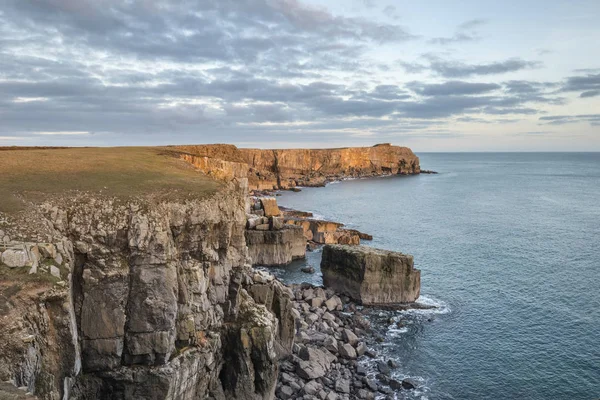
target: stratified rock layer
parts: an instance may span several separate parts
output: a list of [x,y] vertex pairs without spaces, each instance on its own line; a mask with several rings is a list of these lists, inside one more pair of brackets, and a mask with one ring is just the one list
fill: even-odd
[[275,150],[253,149],[239,149],[232,145],[202,145],[174,146],[170,148],[183,153],[182,157],[204,171],[216,177],[239,177],[246,173],[249,181],[249,188],[260,190],[286,189],[298,186],[321,186],[330,181],[351,177],[361,177],[402,174],[420,174],[419,158],[407,147],[393,146],[389,144],[381,144],[370,147],[355,147],[331,149],[279,149]]
[[306,240],[300,227],[292,226],[284,226],[282,229],[266,231],[258,230],[246,230],[246,241],[248,248],[248,252],[253,265],[274,266],[286,265],[296,259],[305,258]]
[[324,285],[367,305],[407,303],[416,301],[420,293],[420,271],[414,268],[412,256],[396,252],[377,249],[365,246],[327,245],[323,250],[321,265]]
[[0,318],[0,379],[27,389],[41,399],[237,399],[258,400],[274,398],[279,358],[291,352],[294,321],[291,311],[290,294],[279,283],[255,273],[250,267],[245,238],[246,177],[226,185],[218,192],[207,198],[155,202],[150,199],[122,201],[97,195],[81,194],[58,205],[46,203],[39,206],[39,225],[44,226],[49,236],[47,243],[9,241],[0,247]]

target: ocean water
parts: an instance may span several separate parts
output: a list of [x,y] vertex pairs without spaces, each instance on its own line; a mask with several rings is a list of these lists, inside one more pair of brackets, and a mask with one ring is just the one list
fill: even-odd
[[[386,339],[379,350],[383,356],[395,358],[401,364],[395,373],[399,378],[412,377],[420,383],[418,391],[399,393],[397,398],[449,399],[600,399],[600,153],[492,153],[432,154],[419,154],[422,168],[436,170],[439,175],[401,176],[344,181],[321,188],[306,188],[300,193],[284,192],[279,199],[281,205],[308,211],[374,235],[374,240],[365,244],[415,255],[415,266],[422,271],[422,302],[437,305],[438,309],[431,311],[393,312],[394,323],[389,321],[390,314],[382,313],[377,323]],[[319,267],[320,253],[314,252],[305,260],[276,271],[284,280],[320,282],[320,272],[309,276],[298,271],[306,263]]]

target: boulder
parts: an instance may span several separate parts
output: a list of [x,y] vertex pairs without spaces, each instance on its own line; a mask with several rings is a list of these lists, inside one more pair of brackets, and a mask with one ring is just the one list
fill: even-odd
[[345,329],[342,331],[343,335],[343,339],[352,346],[354,347],[358,342],[359,339],[358,338],[352,331],[348,329]]
[[296,372],[302,379],[315,379],[324,376],[330,369],[332,363],[337,358],[326,350],[322,350],[310,347],[302,347],[298,354],[300,359],[298,361],[296,368]]
[[414,268],[412,256],[396,252],[377,249],[365,246],[333,245],[326,245],[323,250],[321,265],[324,285],[338,292],[342,293],[363,304],[368,305],[408,303],[416,301],[420,293],[420,271]]
[[406,378],[402,380],[402,388],[405,389],[409,390],[417,388],[417,383],[413,380],[409,378]]
[[346,343],[338,349],[339,353],[343,358],[352,359],[356,359],[357,355],[355,349],[350,344]]
[[281,212],[277,204],[277,202],[275,198],[274,198],[268,197],[270,198],[261,198],[262,207],[266,216],[268,217],[277,216],[281,215]]

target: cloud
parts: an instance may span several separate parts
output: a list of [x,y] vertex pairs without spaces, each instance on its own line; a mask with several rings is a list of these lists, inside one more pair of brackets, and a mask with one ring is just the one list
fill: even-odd
[[450,78],[457,78],[475,76],[501,74],[518,71],[523,69],[538,68],[541,66],[541,62],[531,61],[527,61],[516,58],[503,61],[478,64],[470,64],[454,61],[447,61],[439,59],[434,59],[431,61],[430,68],[439,75]]
[[578,115],[557,115],[540,117],[539,119],[542,123],[552,125],[561,125],[565,124],[587,122],[593,126],[600,126],[600,114],[582,114]]
[[423,56],[427,63],[412,62],[414,63],[400,61],[399,64],[406,72],[413,73],[417,73],[429,70],[438,75],[447,78],[465,78],[475,76],[482,76],[502,74],[512,72],[528,69],[540,68],[543,64],[537,61],[528,61],[517,58],[508,59],[508,60],[476,64],[469,64],[464,62],[453,60],[446,60],[435,54],[427,54]]
[[407,85],[409,87],[418,94],[424,96],[436,96],[459,95],[471,95],[487,93],[501,88],[500,85],[493,83],[475,83],[460,81],[449,81],[441,84],[425,84],[417,82],[412,82]]
[[561,90],[565,92],[582,92],[580,95],[581,98],[587,98],[594,97],[600,95],[600,73],[590,73],[584,76],[574,76],[568,77],[563,85]]
[[[245,141],[302,141],[306,136],[326,141],[352,134],[356,138],[385,137],[402,134],[454,134],[443,126],[454,119],[465,122],[518,120],[540,112],[540,105],[563,105],[565,91],[580,91],[583,98],[598,95],[591,71],[558,83],[521,80],[494,81],[494,75],[540,67],[539,63],[518,58],[477,64],[450,59],[438,54],[425,55],[416,62],[399,64],[407,71],[428,72],[432,75],[408,82],[393,63],[373,57],[373,49],[386,48],[402,51],[404,43],[418,37],[400,24],[388,22],[396,15],[394,6],[383,9],[387,16],[373,19],[336,14],[327,9],[298,0],[147,0],[133,1],[52,0],[26,1],[8,0],[3,4],[0,21],[0,136],[10,143],[11,138],[52,143],[103,143],[125,139],[131,144],[154,140],[162,142]],[[469,20],[456,28],[457,33],[474,36],[486,20]]]
[[600,90],[589,90],[591,91],[582,92],[580,95],[581,98],[586,98],[600,96]]
[[483,19],[473,19],[464,22],[458,26],[453,36],[449,37],[439,37],[430,39],[428,42],[432,44],[445,45],[458,43],[465,42],[471,42],[480,40],[481,38],[479,34],[475,29],[487,23],[487,20]]

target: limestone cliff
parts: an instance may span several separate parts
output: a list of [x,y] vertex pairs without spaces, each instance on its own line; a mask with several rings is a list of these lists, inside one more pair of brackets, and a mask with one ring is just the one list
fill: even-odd
[[236,164],[245,163],[248,167],[248,175],[250,189],[265,190],[292,188],[298,186],[321,186],[329,181],[349,177],[378,176],[388,174],[418,174],[420,170],[419,159],[409,148],[382,144],[371,147],[353,147],[333,149],[281,149],[275,150],[253,149],[239,149],[231,145],[174,146],[169,148],[206,160],[215,159],[226,161],[228,165],[221,165],[228,175],[238,168]]
[[420,271],[414,268],[412,256],[390,251],[382,250],[364,246],[326,245],[323,249],[321,265],[324,285],[348,296],[366,305],[405,303],[415,302],[418,298],[420,293]]
[[[227,185],[211,196],[195,199],[154,201],[148,198],[124,201],[99,195],[80,194],[57,204],[50,202],[40,205],[38,222],[49,239],[49,243],[15,241],[9,227],[0,235],[5,243],[0,249],[0,291],[2,302],[0,309],[0,380],[23,386],[42,399],[74,398],[79,399],[109,398],[114,399],[180,399],[205,398],[270,399],[274,394],[279,357],[291,352],[293,319],[289,311],[289,294],[275,282],[268,282],[250,269],[244,233],[247,187],[244,179]],[[270,304],[255,302],[252,293],[270,292]],[[261,289],[253,290],[253,284],[261,284]]]

